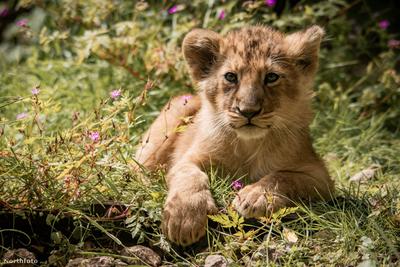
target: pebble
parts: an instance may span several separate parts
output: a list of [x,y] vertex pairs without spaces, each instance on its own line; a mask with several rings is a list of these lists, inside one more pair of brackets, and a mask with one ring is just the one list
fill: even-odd
[[29,267],[34,266],[38,264],[38,260],[36,258],[35,254],[31,252],[24,248],[18,248],[20,249],[15,249],[9,250],[4,254],[2,259],[1,262],[5,265],[3,266],[24,267]]
[[151,266],[160,266],[161,264],[161,257],[155,252],[151,249],[147,247],[140,245],[135,245],[137,246],[127,247],[121,250],[121,255],[126,256],[133,257],[137,257],[137,259],[130,259],[132,260],[125,259],[123,260],[133,265],[136,264],[143,264],[143,263],[147,264]]
[[228,262],[226,258],[220,255],[210,255],[205,258],[205,263],[204,267],[229,267]]

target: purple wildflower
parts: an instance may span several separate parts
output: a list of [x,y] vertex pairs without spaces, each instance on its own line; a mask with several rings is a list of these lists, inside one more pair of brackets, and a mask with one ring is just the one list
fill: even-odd
[[400,40],[392,39],[388,41],[388,47],[393,49],[396,48],[400,48]]
[[99,132],[95,131],[89,133],[89,138],[94,142],[98,142],[100,138],[100,136]]
[[0,12],[0,17],[7,17],[9,13],[9,9],[6,7],[5,7],[1,9]]
[[276,5],[277,1],[278,0],[265,0],[265,4],[269,7],[272,7]]
[[387,20],[383,20],[378,23],[378,24],[380,28],[384,30],[388,28],[390,24],[391,23]]
[[16,118],[17,120],[21,120],[27,118],[28,116],[29,115],[25,112],[22,112],[22,113],[17,114]]
[[38,95],[40,93],[40,89],[39,89],[36,87],[31,90],[32,95]]
[[111,91],[110,96],[113,100],[115,100],[121,96],[121,90],[119,89],[117,90],[115,90]]
[[239,189],[243,188],[243,184],[240,180],[236,180],[232,182],[231,187],[235,190],[241,190]]
[[178,7],[179,6],[176,5],[172,6],[172,7],[168,9],[168,14],[173,15],[171,14],[176,14],[174,13],[178,12]]
[[221,10],[218,15],[218,19],[221,20],[223,20],[224,19],[226,15],[224,10]]
[[181,11],[186,7],[182,4],[178,4],[180,5],[175,5],[168,9],[168,14],[170,14],[171,15]]
[[17,26],[22,27],[28,27],[28,19],[20,19],[22,20],[18,20],[16,23]]

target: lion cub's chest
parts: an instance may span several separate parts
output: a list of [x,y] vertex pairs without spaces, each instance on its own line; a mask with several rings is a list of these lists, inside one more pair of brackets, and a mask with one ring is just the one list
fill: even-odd
[[269,174],[282,168],[282,162],[277,157],[277,155],[258,150],[251,150],[251,147],[244,150],[229,150],[225,151],[224,155],[220,161],[224,167],[224,168],[229,170],[230,172],[240,176],[244,175],[248,177],[253,180],[257,180]]

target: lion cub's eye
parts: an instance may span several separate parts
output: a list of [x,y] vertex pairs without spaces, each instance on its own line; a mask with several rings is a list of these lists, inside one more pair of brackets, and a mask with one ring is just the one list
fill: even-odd
[[271,73],[266,74],[264,82],[264,84],[268,84],[273,83],[278,80],[280,76],[278,74],[274,73],[271,72]]
[[237,75],[235,73],[229,72],[224,75],[225,78],[228,82],[236,84],[238,82]]

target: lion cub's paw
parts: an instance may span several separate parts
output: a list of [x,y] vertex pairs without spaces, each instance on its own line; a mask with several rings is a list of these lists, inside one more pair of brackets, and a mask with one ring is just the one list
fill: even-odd
[[287,199],[282,196],[280,196],[275,192],[267,190],[263,184],[254,183],[245,187],[239,191],[232,203],[233,206],[239,214],[246,218],[255,218],[265,216],[280,209],[281,208],[286,206],[289,204]]
[[179,245],[186,246],[196,242],[205,235],[206,229],[205,229],[208,219],[207,215],[215,213],[217,210],[210,192],[207,189],[199,192],[186,192],[176,193],[168,197],[164,207],[162,227],[163,232],[169,240]]

